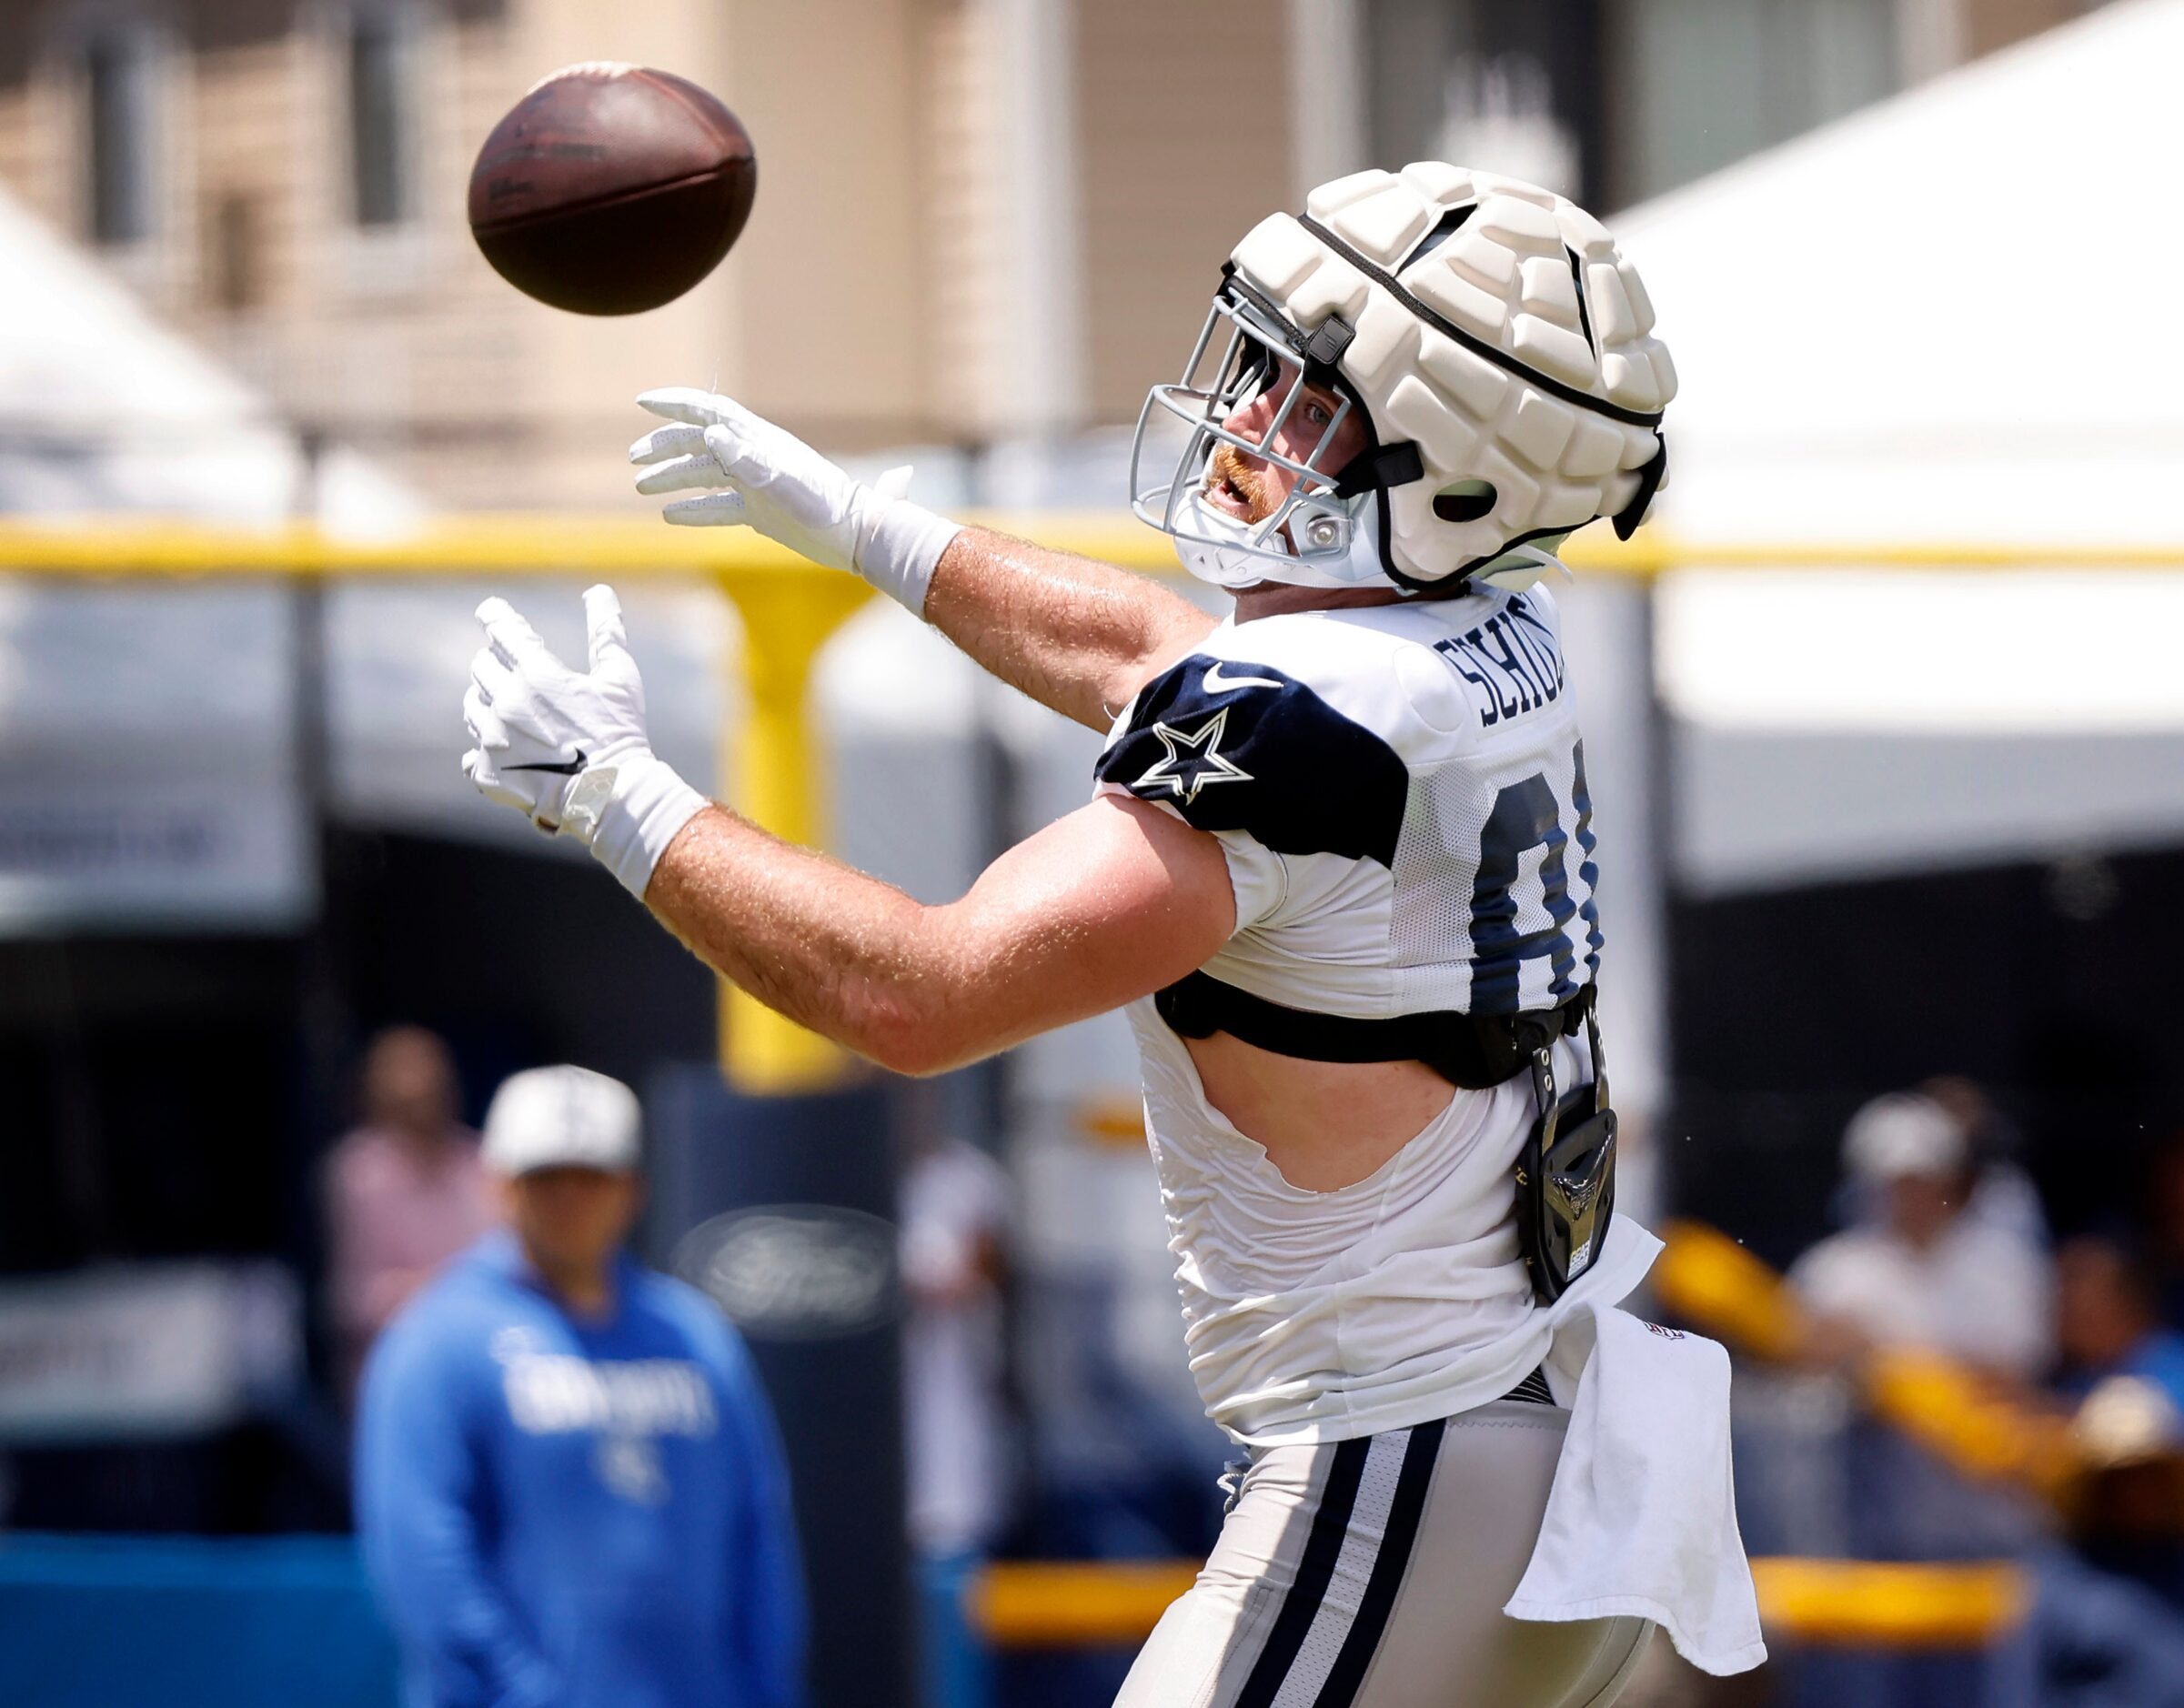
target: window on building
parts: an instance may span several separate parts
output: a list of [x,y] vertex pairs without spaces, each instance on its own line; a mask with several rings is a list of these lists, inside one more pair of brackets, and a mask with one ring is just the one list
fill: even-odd
[[374,7],[352,13],[347,25],[347,80],[350,182],[353,218],[359,226],[380,227],[404,224],[417,212],[416,129],[421,110],[417,89],[418,57],[410,22],[395,9]]
[[206,301],[223,313],[240,314],[261,306],[264,295],[264,225],[260,196],[243,191],[224,191],[211,197],[204,225],[206,245],[204,272]]
[[1620,133],[1613,173],[1615,202],[1634,201],[1663,192],[1887,95],[1898,85],[1895,0],[1617,0]]
[[84,45],[90,236],[101,246],[120,246],[140,242],[154,235],[157,208],[156,49],[148,28],[136,25],[118,25],[97,31]]
[[[1447,157],[1532,178],[1609,211],[1681,185],[1889,94],[1899,85],[1897,42],[1906,0],[1527,0],[1520,6],[1486,0],[1354,0],[1368,23],[1373,156],[1384,166],[1420,157]],[[2061,6],[2078,0],[1977,0],[1987,6]],[[1961,0],[1923,0],[1953,15]]]
[[1356,0],[1367,31],[1371,142],[1374,163],[1392,167],[1417,159],[1440,158],[1507,173],[1585,200],[1596,200],[1604,136],[1601,0],[1527,0],[1520,6],[1483,0]]

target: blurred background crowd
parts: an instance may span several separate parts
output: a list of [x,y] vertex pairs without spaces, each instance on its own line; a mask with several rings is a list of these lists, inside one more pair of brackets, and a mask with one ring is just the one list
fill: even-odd
[[[1121,1635],[1003,1637],[979,1588],[994,1560],[1188,1561],[1213,1537],[1225,1443],[1198,1412],[1122,1030],[1096,1021],[930,1083],[840,1072],[797,1095],[722,1080],[714,985],[600,873],[469,794],[456,707],[481,594],[504,591],[571,648],[578,582],[549,578],[566,511],[644,520],[622,462],[646,386],[717,383],[866,473],[912,459],[928,505],[1118,518],[1129,427],[1146,385],[1176,377],[1227,248],[1262,215],[1347,169],[1444,156],[1548,184],[1605,215],[1648,281],[1683,378],[1652,580],[1585,568],[1562,596],[1603,828],[1605,1037],[1629,1132],[1622,1204],[1672,1236],[1651,1308],[1731,1343],[1741,1501],[1777,1662],[1711,1697],[1661,1659],[1654,1702],[2184,1703],[2184,1069],[2173,969],[2184,956],[2184,352],[2151,333],[2184,255],[2173,206],[2184,0],[1288,0],[1247,11],[1155,0],[0,0],[0,1699],[52,1704],[257,1701],[240,1655],[314,1667],[314,1700],[385,1708],[393,1673],[350,1552],[350,1415],[368,1347],[429,1276],[498,1220],[473,1129],[509,1073],[580,1061],[640,1093],[652,1191],[635,1248],[710,1294],[750,1341],[785,1438],[812,1602],[815,1703],[1103,1703],[1129,1653]],[[659,64],[720,92],[757,140],[758,211],[730,262],[683,301],[630,322],[579,321],[516,296],[468,246],[461,191],[478,140],[537,75],[600,56]],[[1096,740],[994,687],[892,607],[842,623],[806,686],[827,846],[927,899],[955,894],[995,849],[1083,798]],[[649,574],[626,593],[662,755],[735,799],[764,616],[707,581]],[[404,580],[149,579],[183,527],[382,538],[486,511],[538,581],[466,568]],[[154,1633],[165,1685],[125,1697],[88,1663],[101,1616]],[[1863,1604],[1798,1572],[1840,1560],[1939,1566]]]

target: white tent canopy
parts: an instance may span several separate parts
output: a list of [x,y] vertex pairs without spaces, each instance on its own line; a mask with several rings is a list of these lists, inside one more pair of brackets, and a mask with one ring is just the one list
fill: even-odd
[[2184,266],[2176,173],[2184,154],[2184,108],[2175,84],[2184,62],[2184,0],[2133,0],[2112,6],[1651,202],[1615,222],[1661,311],[1684,387],[1670,414],[1675,477],[1658,514],[1679,538],[1704,540],[1953,541],[2001,538],[2132,543],[2184,538],[2176,499],[2184,459],[2184,346],[2165,331]]
[[307,500],[329,525],[353,531],[395,529],[419,514],[417,501],[356,456],[336,449],[311,480],[293,433],[269,402],[155,320],[123,286],[0,191],[0,510],[67,516],[142,512],[234,522],[279,522]]
[[2184,831],[2184,673],[2173,665],[2184,579],[2072,568],[2072,546],[2184,545],[2184,347],[2161,331],[2184,260],[2173,174],[2184,152],[2184,112],[2172,85],[2184,58],[2184,0],[2128,0],[1646,205],[1615,222],[1658,306],[1683,382],[1669,418],[1673,478],[1657,517],[1672,538],[1701,543],[2055,544],[2056,574],[1679,575],[1662,588],[1657,644],[1663,694],[1686,724],[1676,848],[1683,879],[1701,888],[1732,888],[2176,837]]
[[[0,932],[129,928],[287,928],[309,914],[317,880],[297,745],[298,608],[290,589],[267,583],[65,586],[0,576]],[[351,535],[401,530],[424,513],[416,497],[355,454],[335,448],[313,472],[276,407],[151,316],[126,288],[0,192],[0,511],[86,524],[131,513],[270,527],[309,508],[325,527]],[[326,695],[332,748],[327,789],[336,810],[377,820],[549,848],[515,817],[479,800],[459,776],[459,696],[476,631],[469,611],[487,588],[422,585],[336,588],[326,603]],[[718,684],[729,618],[712,592],[648,588],[629,598],[631,624],[655,691],[659,745],[696,777],[711,774],[723,701]],[[524,598],[550,638],[579,642],[576,587],[565,581],[490,588]]]

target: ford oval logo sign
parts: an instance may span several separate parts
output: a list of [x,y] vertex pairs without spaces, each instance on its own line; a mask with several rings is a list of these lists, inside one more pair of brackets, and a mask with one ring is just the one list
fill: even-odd
[[676,1273],[710,1296],[745,1335],[767,1341],[811,1341],[839,1338],[875,1330],[893,1319],[898,1301],[896,1230],[881,1218],[844,1208],[807,1204],[753,1207],[716,1217],[697,1227],[678,1244],[671,1264]]

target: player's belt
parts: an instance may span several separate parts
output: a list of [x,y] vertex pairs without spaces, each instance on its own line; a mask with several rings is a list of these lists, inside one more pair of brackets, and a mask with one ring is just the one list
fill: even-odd
[[1540,1045],[1577,1033],[1594,998],[1590,984],[1554,1009],[1514,1015],[1479,1015],[1444,1010],[1372,1020],[1287,1008],[1196,970],[1158,992],[1154,1003],[1163,1020],[1181,1036],[1198,1039],[1223,1031],[1274,1053],[1308,1060],[1345,1062],[1420,1060],[1459,1088],[1480,1090],[1500,1084],[1525,1068]]

